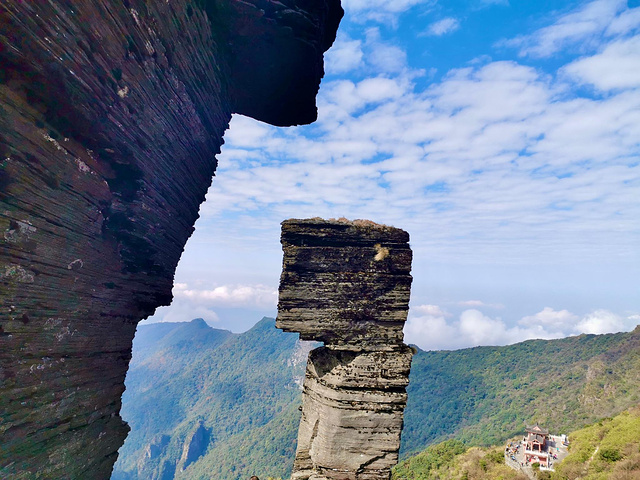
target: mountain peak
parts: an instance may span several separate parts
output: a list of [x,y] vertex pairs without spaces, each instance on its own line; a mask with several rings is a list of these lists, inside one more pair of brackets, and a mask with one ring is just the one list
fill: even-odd
[[212,329],[212,327],[202,318],[196,318],[188,322],[190,326],[201,328]]

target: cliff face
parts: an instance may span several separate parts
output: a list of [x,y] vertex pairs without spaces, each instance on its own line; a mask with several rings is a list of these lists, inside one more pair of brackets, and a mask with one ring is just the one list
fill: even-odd
[[282,126],[315,120],[315,97],[322,74],[322,54],[332,42],[342,13],[338,0],[197,0],[146,1],[74,0],[29,2],[10,0],[0,3],[0,410],[0,478],[108,478],[128,428],[118,414],[136,324],[160,306],[170,304],[173,274],[211,180],[225,129],[234,111]]
[[370,222],[310,219],[283,221],[281,238],[284,254],[276,326],[286,331],[298,331],[302,339],[323,341],[325,345],[310,352],[303,388],[303,403],[297,450],[292,480],[389,480],[391,467],[397,463],[412,351],[403,341],[402,329],[407,316],[411,281],[410,273],[412,256],[406,232]]

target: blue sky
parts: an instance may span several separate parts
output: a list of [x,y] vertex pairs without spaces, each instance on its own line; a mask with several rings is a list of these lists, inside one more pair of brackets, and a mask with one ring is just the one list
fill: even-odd
[[631,330],[640,319],[640,2],[611,0],[580,1],[520,0],[342,0],[346,13],[335,44],[325,56],[326,75],[318,96],[319,120],[309,127],[275,128],[241,116],[234,116],[219,161],[218,171],[176,274],[173,306],[159,309],[150,321],[186,321],[199,316],[218,327],[243,332],[264,315],[275,315],[282,256],[279,242],[280,222],[287,218],[326,217],[366,218],[408,230],[414,252],[412,302],[404,339],[428,350],[512,343],[530,338],[556,338],[569,335]]

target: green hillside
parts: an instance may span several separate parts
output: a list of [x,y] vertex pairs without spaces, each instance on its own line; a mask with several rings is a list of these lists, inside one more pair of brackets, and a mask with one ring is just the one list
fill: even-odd
[[[132,427],[114,472],[112,480],[243,479],[255,474],[261,477],[288,477],[292,466],[299,415],[300,387],[307,351],[297,339],[297,334],[284,333],[274,328],[274,320],[265,318],[245,334],[238,334],[212,329],[202,319],[186,323],[141,326],[134,342],[134,356],[126,384],[122,414]],[[505,439],[521,433],[525,423],[537,422],[555,431],[566,432],[620,412],[640,402],[640,327],[633,332],[599,336],[589,335],[549,341],[536,340],[505,347],[483,347],[447,352],[417,352],[413,361],[403,436],[402,459],[431,445],[453,437],[475,446],[498,444]]]
[[[604,419],[580,430],[568,433],[570,438],[569,455],[561,462],[556,464],[556,472],[539,471],[536,478],[543,480],[634,480],[640,479],[640,406],[636,406],[612,418]],[[394,468],[392,480],[528,480],[525,475],[506,466],[503,459],[503,446],[489,447],[468,447],[458,440],[449,440],[429,447],[422,452],[405,460]]]
[[583,429],[571,433],[570,453],[564,461],[557,466],[557,471],[551,476],[551,480],[575,480],[579,478],[585,480],[635,480],[640,479],[640,405],[612,418],[604,419]]
[[469,447],[458,440],[448,440],[429,447],[420,453],[401,462],[393,470],[391,480],[529,480],[524,473],[513,470],[506,465],[503,458],[503,446],[495,447]]
[[403,455],[420,450],[425,446],[453,436],[471,445],[486,445],[499,444],[505,439],[521,433],[523,426],[537,422],[556,432],[568,431],[618,413],[640,401],[640,326],[632,332],[604,335],[584,335],[551,341],[534,340],[503,347],[482,347],[446,352],[420,352],[413,360],[403,436]]
[[[129,423],[132,429],[120,453],[112,478],[116,479],[249,478],[258,464],[261,473],[282,477],[290,472],[295,451],[295,440],[299,418],[300,384],[304,369],[307,351],[301,347],[296,334],[284,333],[274,328],[274,320],[265,318],[249,331],[240,335],[212,329],[201,320],[184,323],[141,326],[134,344],[134,358],[126,382],[127,389],[123,397],[122,415]],[[191,441],[202,425],[198,436],[202,445]],[[191,443],[195,444],[190,457],[187,446]]]

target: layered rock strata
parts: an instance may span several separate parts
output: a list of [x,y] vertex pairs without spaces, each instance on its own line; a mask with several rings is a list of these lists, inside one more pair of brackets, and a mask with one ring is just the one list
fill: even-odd
[[277,326],[285,331],[300,332],[301,339],[323,341],[325,346],[313,350],[309,355],[303,389],[302,417],[299,429],[297,450],[292,480],[389,480],[392,468],[397,462],[412,352],[403,342],[402,329],[407,315],[412,277],[410,273],[412,256],[407,233],[399,229],[362,221],[309,219],[284,221],[282,225],[283,269],[280,281]]
[[316,118],[315,97],[323,70],[321,56],[332,42],[342,13],[338,0],[121,0],[2,0],[0,8],[0,478],[24,479],[53,478],[107,480],[128,429],[118,414],[136,324],[160,306],[169,304],[175,268],[212,178],[225,129],[234,111],[282,126],[309,122]]

